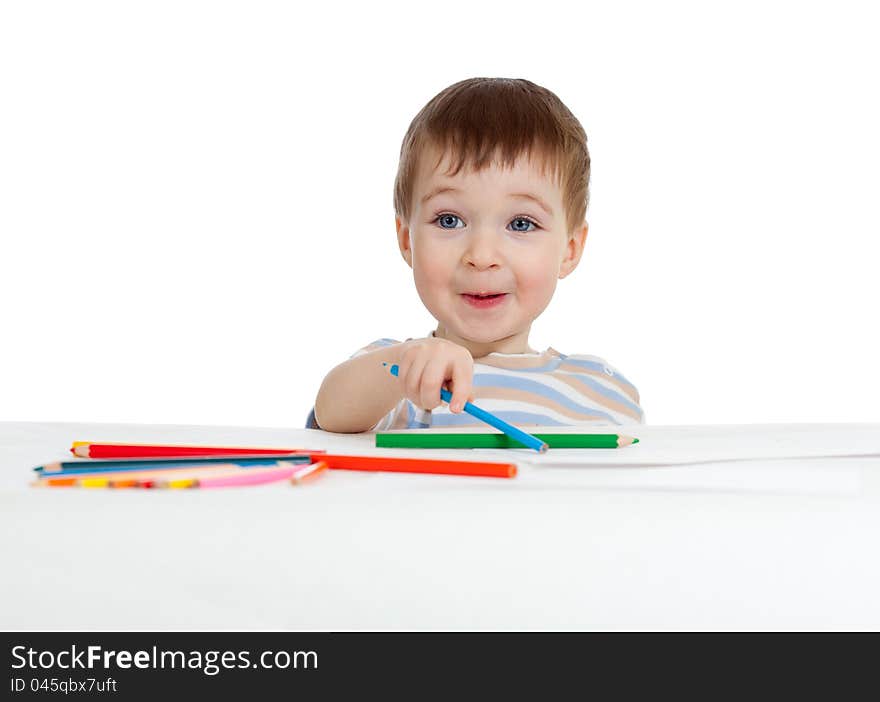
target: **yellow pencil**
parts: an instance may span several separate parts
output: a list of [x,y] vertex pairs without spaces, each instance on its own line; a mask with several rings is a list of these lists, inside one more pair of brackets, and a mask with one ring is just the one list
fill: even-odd
[[172,488],[188,488],[197,486],[199,481],[195,479],[177,479],[167,481],[167,487]]
[[105,488],[109,486],[110,481],[106,478],[85,478],[80,480],[79,484],[81,487],[92,488]]

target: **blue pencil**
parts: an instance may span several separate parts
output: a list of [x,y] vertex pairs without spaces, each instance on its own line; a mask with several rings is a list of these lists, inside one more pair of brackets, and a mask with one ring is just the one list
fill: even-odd
[[273,454],[260,456],[241,456],[181,457],[165,459],[95,460],[64,461],[37,466],[33,470],[44,477],[105,472],[150,470],[154,468],[159,469],[202,467],[217,463],[226,464],[233,463],[245,468],[249,467],[270,466],[281,460],[296,463],[311,463],[311,457],[305,454]]
[[[469,402],[465,402],[463,409],[466,412],[503,432],[512,439],[541,453],[546,452],[548,448],[548,444],[508,423],[496,416],[476,406]],[[452,396],[448,390],[441,388],[441,399],[447,403],[451,402]],[[398,376],[399,366],[395,364],[389,368],[392,375]],[[387,366],[387,362],[382,363]]]

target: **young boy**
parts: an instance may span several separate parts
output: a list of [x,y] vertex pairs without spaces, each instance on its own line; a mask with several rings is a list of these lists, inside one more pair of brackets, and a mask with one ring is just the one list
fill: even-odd
[[[399,341],[384,338],[367,345],[332,370],[323,381],[305,426],[333,432],[348,433],[404,428],[487,426],[461,409],[467,400],[508,422],[519,426],[641,423],[645,420],[636,388],[602,358],[590,355],[565,355],[551,348],[539,353],[529,346],[530,326],[550,302],[558,281],[573,272],[581,257],[588,229],[586,219],[590,162],[584,128],[553,92],[524,79],[473,78],[451,85],[429,101],[412,122],[403,140],[394,196],[399,251],[413,271],[417,292],[438,325],[427,337]],[[453,394],[449,407],[441,402],[441,385]],[[390,364],[399,365],[398,378],[388,373]]]

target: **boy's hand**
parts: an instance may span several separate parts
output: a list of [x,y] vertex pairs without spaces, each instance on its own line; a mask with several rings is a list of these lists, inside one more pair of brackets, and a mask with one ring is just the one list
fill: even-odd
[[449,411],[460,414],[466,401],[473,401],[473,359],[471,353],[464,347],[445,339],[429,337],[405,342],[405,347],[398,365],[398,377],[404,389],[405,397],[422,409],[431,410],[442,403],[440,391],[443,384],[452,394]]

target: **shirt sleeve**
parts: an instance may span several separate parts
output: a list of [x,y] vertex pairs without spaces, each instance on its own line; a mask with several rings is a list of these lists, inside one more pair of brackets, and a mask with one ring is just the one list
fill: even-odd
[[[386,338],[380,338],[362,347],[353,353],[349,358],[349,360],[379,348],[393,345],[400,342],[394,339]],[[401,410],[400,402],[389,414],[384,417],[368,431],[374,431],[381,425],[386,424],[390,426],[396,418],[396,416]],[[314,405],[310,411],[306,419],[305,428],[310,429],[322,429],[315,419]],[[402,411],[407,411],[404,406]]]
[[617,409],[614,414],[616,421],[621,424],[646,423],[644,411],[640,403],[640,394],[635,385],[629,380],[615,367],[603,358],[593,355],[580,355],[576,354],[566,356],[566,361],[582,367],[583,371],[601,383],[606,389],[608,398],[613,400]]

